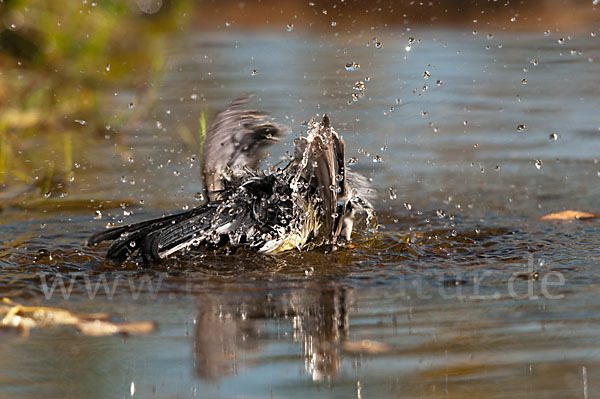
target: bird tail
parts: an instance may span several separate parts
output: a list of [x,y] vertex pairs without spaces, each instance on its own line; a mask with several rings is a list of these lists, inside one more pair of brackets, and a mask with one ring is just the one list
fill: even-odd
[[116,240],[106,254],[107,259],[118,262],[122,262],[137,252],[143,259],[145,263],[155,262],[168,255],[174,246],[180,245],[182,241],[191,239],[194,232],[203,226],[201,220],[210,214],[212,207],[205,205],[186,212],[115,228],[99,232],[91,236],[87,241],[87,245],[92,246],[104,241]]

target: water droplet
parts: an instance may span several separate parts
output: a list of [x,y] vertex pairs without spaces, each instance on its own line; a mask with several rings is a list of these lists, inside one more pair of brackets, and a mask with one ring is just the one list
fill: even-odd
[[332,27],[334,27],[338,24],[334,21],[332,21],[331,24]]
[[136,246],[136,242],[135,241],[131,241],[129,245],[131,246],[129,247],[133,247],[132,248]]
[[349,166],[353,166],[357,164],[358,160],[356,157],[350,157],[348,160],[348,164]]
[[464,120],[463,123],[464,126],[467,126],[469,122],[467,121],[469,120]]
[[77,123],[81,125],[85,125],[88,123],[84,120],[80,120],[76,119],[77,120],[73,120]]
[[410,44],[414,44],[416,40],[415,39],[414,37],[409,37],[408,42]]
[[590,35],[593,39],[594,38],[597,36],[597,33],[595,32],[591,32]]
[[397,195],[394,189],[390,187],[389,190],[389,195],[391,200],[395,200],[397,197]]
[[176,176],[180,176],[181,172],[180,174],[180,171],[175,170],[174,172],[173,170],[173,175]]
[[383,161],[383,160],[379,155],[375,155],[375,156],[372,160],[373,163],[382,163]]
[[441,80],[437,80],[436,83],[438,86],[442,86],[443,85],[443,81]]
[[106,65],[105,69],[108,73],[109,72],[111,68],[111,64],[110,63]]
[[472,34],[475,35],[479,34],[478,33],[478,31],[477,30],[473,30]]
[[405,48],[406,53],[407,52],[410,52],[412,48],[412,47],[411,45],[407,45]]
[[383,46],[382,42],[377,41],[375,44],[375,46],[377,49],[381,49]]
[[517,132],[521,133],[525,131],[526,129],[526,125],[522,124],[518,125],[516,129],[517,131]]
[[437,211],[436,209],[436,215],[441,219],[445,217],[446,215],[444,211],[442,209],[438,209]]
[[358,81],[354,84],[353,89],[359,91],[366,89],[365,88],[365,83],[362,81]]
[[102,218],[102,214],[100,210],[96,210],[95,212],[95,216],[92,218],[95,220],[101,220]]
[[345,69],[349,71],[357,71],[359,68],[360,70],[360,64],[359,64],[356,62],[350,62],[352,63],[348,63],[345,65]]
[[293,30],[294,26],[294,24],[287,24],[286,28],[287,32],[291,32]]
[[496,173],[497,172],[500,172],[501,168],[501,167],[497,165],[495,168]]
[[329,187],[329,188],[332,192],[339,193],[341,192],[341,190],[340,186],[333,184],[332,183]]
[[560,38],[556,41],[561,45],[564,45],[566,41],[564,38]]
[[558,134],[556,133],[552,133],[549,135],[549,139],[552,141],[557,141],[558,139]]
[[411,209],[412,211],[412,205],[409,203],[405,202],[403,205],[405,208],[406,209],[410,211]]
[[204,196],[201,192],[197,192],[194,196],[194,199],[199,202],[204,201]]
[[530,61],[530,65],[531,64],[535,66],[539,66],[537,65],[539,64],[537,59],[531,59]]
[[68,179],[69,182],[72,183],[75,181],[75,177],[71,175]]
[[527,79],[523,78],[521,82],[523,85],[527,85],[528,82]]
[[132,102],[128,103],[128,109],[130,109],[130,110],[134,108],[134,104],[135,103]]
[[544,36],[546,37],[550,36],[551,33],[550,30],[545,30],[544,32]]
[[487,40],[492,40],[494,36],[494,35],[490,33],[488,34],[487,35]]
[[126,183],[127,181],[127,180],[126,176],[122,176],[120,179],[120,180],[122,183]]
[[539,171],[542,168],[543,164],[542,160],[537,159],[536,161],[535,159],[535,166]]
[[156,121],[155,124],[156,128],[158,129],[162,129],[163,126],[161,122],[160,121]]
[[431,76],[430,72],[428,71],[424,71],[423,75],[421,76],[425,79],[428,80]]
[[49,191],[45,193],[44,194],[44,198],[47,199],[51,197],[52,193]]
[[258,72],[256,69],[252,70],[251,75],[251,76],[255,76],[258,75]]
[[197,93],[193,93],[190,95],[190,99],[195,100],[193,101],[197,100],[198,97]]

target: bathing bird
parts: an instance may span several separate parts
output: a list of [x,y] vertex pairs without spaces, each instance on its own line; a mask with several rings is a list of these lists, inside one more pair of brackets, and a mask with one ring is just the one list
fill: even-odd
[[332,126],[328,115],[309,121],[307,132],[294,140],[294,151],[284,164],[263,170],[257,167],[264,149],[273,143],[279,142],[289,129],[269,120],[264,112],[247,108],[249,95],[234,100],[227,109],[217,114],[207,130],[203,145],[202,170],[208,202],[193,209],[184,212],[101,231],[89,237],[88,245],[95,245],[103,241],[114,241],[107,253],[107,259],[118,262],[141,258],[144,264],[152,264],[186,250],[201,247],[209,249],[239,248],[273,254],[289,250],[308,250],[325,245],[337,246],[350,242],[355,222],[363,217],[369,225],[374,224],[375,216],[371,201],[375,195],[365,177],[348,169],[345,159],[345,143]]

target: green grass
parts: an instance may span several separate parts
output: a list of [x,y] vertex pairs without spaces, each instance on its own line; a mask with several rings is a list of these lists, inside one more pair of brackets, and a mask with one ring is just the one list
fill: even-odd
[[[155,90],[163,80],[167,35],[183,28],[188,20],[182,15],[191,13],[194,1],[190,0],[167,0],[156,14],[146,14],[136,7],[136,2],[117,0],[64,0],[58,1],[36,0],[6,0],[0,5],[0,52],[0,173],[0,191],[16,184],[30,184],[60,178],[67,184],[73,175],[73,161],[81,159],[80,149],[83,143],[104,138],[105,125],[118,123],[125,131],[130,120],[143,117],[140,113],[147,112],[155,96]],[[113,92],[122,90],[137,93],[135,111],[115,109]],[[46,183],[38,185],[42,194]],[[78,125],[77,120],[86,122]]]

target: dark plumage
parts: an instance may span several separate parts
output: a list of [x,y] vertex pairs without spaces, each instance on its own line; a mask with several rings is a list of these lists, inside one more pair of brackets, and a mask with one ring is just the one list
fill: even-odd
[[95,234],[87,241],[91,245],[107,240],[117,240],[107,252],[107,258],[119,262],[135,255],[140,256],[147,263],[155,262],[183,249],[200,246],[219,247],[227,245],[270,253],[275,253],[295,248],[308,249],[325,244],[337,244],[340,237],[349,241],[355,217],[360,212],[366,212],[368,218],[372,218],[373,210],[369,200],[372,195],[365,178],[346,169],[344,158],[344,142],[330,125],[329,118],[325,115],[322,122],[311,121],[306,137],[296,138],[294,156],[284,167],[273,170],[256,170],[262,150],[288,130],[274,123],[265,122],[266,115],[258,111],[244,109],[249,97],[233,100],[230,107],[217,115],[208,130],[204,145],[203,171],[209,202],[187,212],[107,230]]

